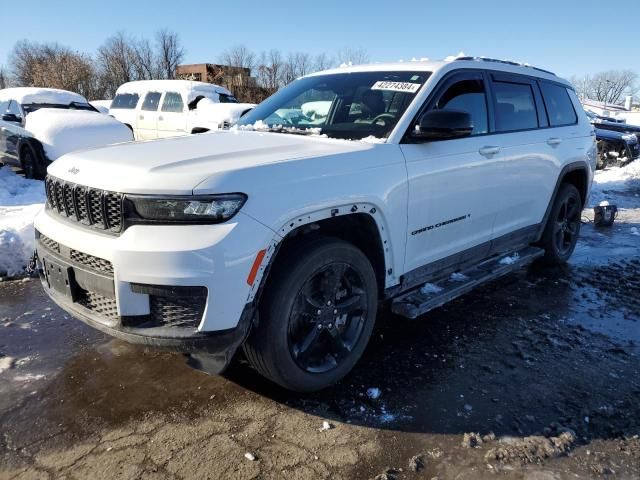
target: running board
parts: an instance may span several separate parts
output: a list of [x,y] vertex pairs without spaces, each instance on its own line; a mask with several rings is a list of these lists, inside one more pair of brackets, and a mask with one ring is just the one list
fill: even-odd
[[413,319],[458,297],[470,291],[480,284],[490,281],[520,268],[532,262],[536,259],[544,255],[544,250],[536,247],[525,247],[523,249],[489,259],[466,270],[453,274],[449,277],[420,287],[399,296],[392,303],[392,313]]

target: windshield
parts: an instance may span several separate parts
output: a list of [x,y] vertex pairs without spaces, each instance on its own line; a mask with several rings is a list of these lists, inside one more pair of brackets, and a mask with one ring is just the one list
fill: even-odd
[[23,107],[25,114],[29,114],[42,108],[67,109],[76,110],[80,110],[97,111],[94,107],[86,103],[74,102],[68,104],[35,103],[29,104],[24,104]]
[[400,71],[402,72],[361,72],[312,76],[300,79],[295,81],[260,104],[253,110],[241,118],[237,125],[250,127],[256,125],[276,131],[291,133],[319,133],[332,138],[352,139],[356,140],[368,137],[386,138],[429,76],[431,72]]

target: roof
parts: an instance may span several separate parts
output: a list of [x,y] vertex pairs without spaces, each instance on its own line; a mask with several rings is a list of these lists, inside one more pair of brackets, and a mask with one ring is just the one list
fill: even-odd
[[67,105],[73,102],[89,103],[84,97],[76,93],[58,89],[31,87],[18,87],[14,88],[8,88],[0,90],[0,100],[15,100],[21,104],[42,103]]
[[514,62],[493,59],[485,57],[459,57],[449,60],[435,61],[427,60],[387,63],[381,63],[344,66],[320,72],[314,73],[308,76],[313,76],[321,74],[332,74],[362,72],[391,71],[423,71],[434,72],[444,69],[451,70],[459,68],[486,69],[511,73],[522,74],[542,78],[569,85],[569,82],[557,76],[551,72],[525,64],[521,64]]
[[127,93],[135,93],[142,94],[151,91],[174,91],[182,94],[187,98],[187,102],[191,101],[200,94],[205,95],[213,93],[221,93],[229,95],[232,94],[227,89],[221,86],[209,83],[187,80],[139,80],[125,83],[118,88],[116,94]]

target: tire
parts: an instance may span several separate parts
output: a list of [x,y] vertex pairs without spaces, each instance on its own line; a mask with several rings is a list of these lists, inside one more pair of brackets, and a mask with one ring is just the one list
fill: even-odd
[[43,169],[39,160],[37,156],[33,150],[30,146],[26,146],[22,148],[20,158],[20,163],[24,171],[25,177],[29,179],[35,179],[40,180],[44,179]]
[[545,250],[544,262],[550,265],[558,265],[566,263],[574,251],[580,231],[582,206],[581,194],[573,184],[563,183],[559,190],[550,213],[542,238],[542,246]]
[[[332,238],[320,237],[297,245],[280,258],[271,274],[259,307],[259,324],[253,330],[243,348],[247,359],[260,374],[287,389],[300,392],[318,391],[339,381],[351,370],[364,352],[374,326],[378,300],[377,282],[374,270],[366,256],[350,243]],[[340,311],[351,312],[339,315]]]

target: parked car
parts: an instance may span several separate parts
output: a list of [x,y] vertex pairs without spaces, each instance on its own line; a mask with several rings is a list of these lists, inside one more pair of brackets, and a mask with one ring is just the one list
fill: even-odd
[[94,100],[90,101],[90,103],[95,109],[101,113],[108,114],[109,114],[109,109],[111,105],[112,100]]
[[610,166],[620,166],[633,160],[640,157],[640,127],[637,127],[623,123],[613,123],[604,121],[597,115],[589,111],[585,111],[587,116],[594,127],[596,136],[598,157],[597,168],[601,169]]
[[62,89],[30,88],[9,88],[0,90],[0,161],[21,167],[28,178],[43,179],[46,173],[46,167],[60,155],[74,150],[105,145],[132,140],[131,132],[123,125],[113,118],[97,114],[97,110],[81,95]]
[[[582,206],[588,201],[596,160],[594,132],[570,83],[551,73],[531,67],[486,59],[464,58],[446,62],[417,62],[347,67],[313,74],[297,80],[257,106],[229,130],[150,142],[140,142],[69,154],[50,166],[46,183],[47,207],[35,218],[38,266],[46,292],[64,309],[89,325],[125,340],[188,352],[190,365],[215,373],[223,371],[241,345],[249,361],[260,373],[286,388],[301,391],[319,390],[346,376],[362,354],[371,335],[379,303],[386,302],[396,314],[414,318],[486,282],[537,259],[560,265],[570,258],[579,235]],[[73,210],[69,199],[56,195],[60,191],[74,192],[83,207]],[[320,103],[309,109],[309,102],[332,101],[327,111]]]
[[593,125],[599,129],[606,130],[616,131],[616,132],[632,134],[636,136],[640,141],[640,126],[629,124],[623,121],[613,121],[604,117],[599,116],[590,111],[586,111]]
[[226,127],[235,122],[244,114],[251,110],[256,105],[238,102],[229,90],[220,86],[201,82],[182,80],[145,80],[126,83],[119,87],[109,109],[109,113],[132,129],[136,139],[140,140],[169,137],[204,132]]

